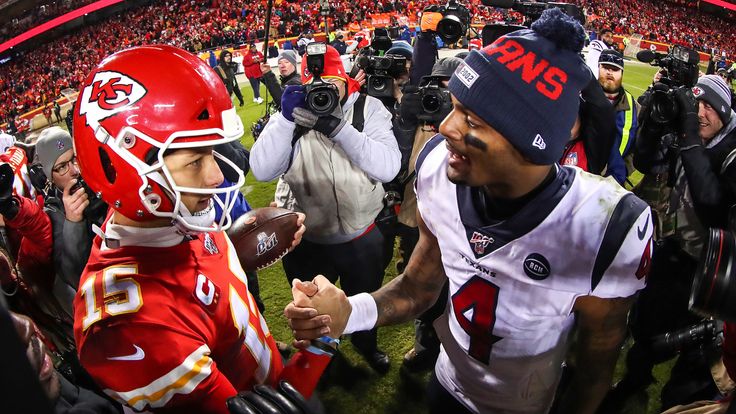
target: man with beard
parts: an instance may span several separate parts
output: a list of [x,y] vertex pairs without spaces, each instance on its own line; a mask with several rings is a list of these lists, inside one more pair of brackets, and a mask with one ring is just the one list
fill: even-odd
[[[427,392],[430,413],[477,413],[536,414],[549,412],[572,334],[578,335],[575,348],[577,369],[561,398],[558,412],[570,414],[594,413],[610,384],[621,343],[625,337],[628,310],[637,291],[644,287],[650,255],[651,212],[644,202],[614,183],[576,168],[557,165],[577,115],[580,91],[593,78],[579,55],[584,39],[583,28],[557,8],[546,10],[530,28],[509,33],[480,51],[472,51],[451,77],[448,87],[454,108],[416,158],[416,182],[419,240],[405,271],[375,293],[347,296],[320,275],[311,282],[293,282],[294,301],[284,309],[297,340],[310,339],[325,327],[314,314],[328,314],[331,320],[326,327],[331,336],[409,321],[434,303],[448,282],[447,307],[435,324],[442,346]],[[537,60],[545,63],[548,75],[517,69]],[[571,259],[568,246],[576,246],[577,257]],[[554,87],[543,79],[561,79]]]
[[602,52],[599,59],[599,76],[598,80],[607,97],[616,110],[616,126],[617,130],[613,146],[610,155],[606,175],[615,177],[616,181],[623,185],[629,175],[633,170],[632,159],[638,122],[637,115],[640,109],[640,105],[622,85],[624,66],[623,56],[615,50],[607,49]]
[[588,47],[588,53],[586,57],[586,63],[590,68],[597,79],[599,75],[599,57],[603,51],[614,47],[614,42],[612,30],[605,28],[600,31],[599,39],[591,41]]

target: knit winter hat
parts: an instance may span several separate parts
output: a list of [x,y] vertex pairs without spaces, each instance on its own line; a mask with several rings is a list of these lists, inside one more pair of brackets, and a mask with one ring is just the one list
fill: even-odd
[[58,158],[63,154],[73,148],[71,136],[68,132],[59,127],[55,126],[46,129],[41,132],[35,146],[35,150],[38,163],[40,162],[43,172],[50,181],[52,177],[52,170]]
[[462,64],[463,60],[458,58],[454,56],[444,57],[435,62],[432,68],[431,76],[439,77],[443,77],[450,78],[458,66]]
[[729,89],[723,78],[718,75],[704,75],[699,78],[696,85],[691,89],[696,99],[705,100],[717,113],[725,126],[729,123],[732,111],[730,106],[731,102],[731,94]]
[[387,50],[385,54],[388,55],[390,54],[402,56],[411,61],[413,53],[413,48],[408,42],[401,40],[393,41],[392,47]]
[[449,84],[449,90],[457,100],[480,117],[503,136],[532,163],[543,165],[553,164],[560,159],[578,113],[580,91],[590,81],[592,74],[580,56],[585,37],[583,28],[580,24],[557,8],[545,10],[540,18],[528,29],[519,30],[501,37],[492,44],[479,51],[472,51],[454,73]]
[[298,68],[297,58],[297,54],[295,51],[291,50],[283,50],[279,55],[277,61],[282,60],[286,60],[291,63],[294,67],[294,68]]

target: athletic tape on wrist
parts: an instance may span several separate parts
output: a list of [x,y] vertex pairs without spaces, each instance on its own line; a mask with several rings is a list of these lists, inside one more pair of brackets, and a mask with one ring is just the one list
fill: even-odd
[[370,330],[375,327],[377,320],[377,305],[373,297],[367,293],[362,293],[349,297],[348,299],[352,307],[352,310],[343,334],[349,334],[354,332]]

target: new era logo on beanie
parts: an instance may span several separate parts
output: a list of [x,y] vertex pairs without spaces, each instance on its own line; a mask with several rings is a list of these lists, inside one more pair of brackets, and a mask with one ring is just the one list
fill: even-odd
[[472,51],[452,76],[449,86],[450,91],[457,100],[480,117],[508,140],[520,152],[533,163],[542,165],[551,164],[559,161],[578,113],[580,91],[590,81],[592,74],[579,55],[584,42],[584,32],[581,25],[556,8],[546,10],[530,29],[516,31],[502,37],[480,51]]

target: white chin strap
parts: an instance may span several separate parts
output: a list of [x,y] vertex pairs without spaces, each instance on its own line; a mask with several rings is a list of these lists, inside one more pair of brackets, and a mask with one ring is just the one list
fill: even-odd
[[204,229],[209,229],[213,231],[219,228],[215,226],[216,212],[214,206],[214,200],[211,199],[208,206],[203,210],[193,213],[191,213],[185,205],[181,203],[180,210],[180,215],[176,216],[175,224],[182,233],[195,233]]

